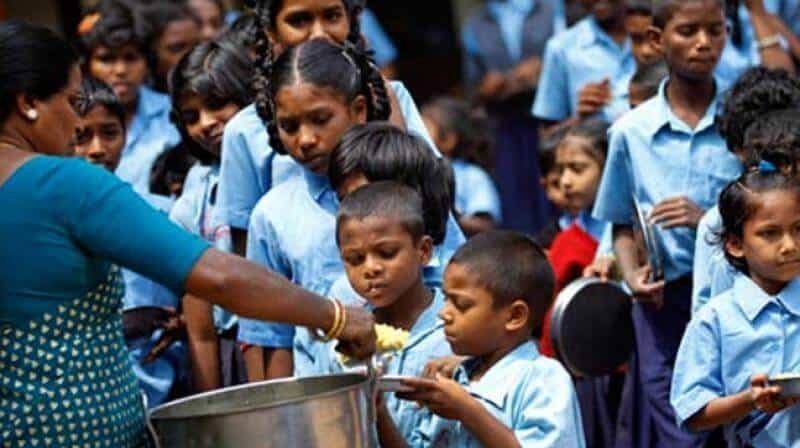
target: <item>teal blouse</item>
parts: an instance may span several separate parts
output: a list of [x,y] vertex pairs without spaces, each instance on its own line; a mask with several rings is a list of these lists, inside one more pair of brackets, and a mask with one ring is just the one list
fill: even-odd
[[112,263],[131,269],[167,286],[177,294],[182,294],[184,282],[193,266],[209,245],[200,238],[185,232],[142,200],[130,187],[108,172],[77,159],[39,156],[26,162],[0,186],[0,314],[0,326],[23,324],[57,308],[61,304],[92,291],[107,278]]

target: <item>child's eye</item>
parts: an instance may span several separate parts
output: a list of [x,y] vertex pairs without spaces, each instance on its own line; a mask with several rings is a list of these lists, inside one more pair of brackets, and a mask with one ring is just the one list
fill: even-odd
[[286,23],[295,28],[300,28],[306,25],[311,22],[312,18],[310,14],[306,13],[300,13],[289,16],[285,19]]
[[676,28],[676,31],[681,35],[686,36],[690,36],[694,34],[695,32],[695,27],[691,26],[680,26]]
[[105,139],[112,139],[116,138],[121,134],[121,130],[119,127],[115,126],[110,126],[102,128],[102,134]]
[[77,129],[75,137],[75,144],[79,145],[83,145],[88,144],[91,140],[92,136],[92,132],[87,129]]
[[328,11],[325,15],[325,19],[330,22],[336,22],[340,20],[343,16],[342,12],[337,8],[336,10]]
[[398,251],[394,249],[391,249],[387,250],[383,250],[379,252],[382,258],[386,259],[390,259],[394,257],[397,253]]
[[282,130],[287,134],[293,134],[297,132],[299,126],[297,121],[293,120],[278,120],[278,127]]
[[312,115],[311,119],[314,124],[319,126],[323,126],[329,122],[331,118],[331,114],[327,113],[319,113]]
[[346,264],[347,264],[351,266],[357,266],[363,263],[364,257],[356,254],[352,254],[354,255],[345,255],[343,258]]

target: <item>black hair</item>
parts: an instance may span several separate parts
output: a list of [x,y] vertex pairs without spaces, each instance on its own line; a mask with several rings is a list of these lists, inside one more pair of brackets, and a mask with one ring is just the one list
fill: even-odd
[[255,48],[256,40],[255,36],[259,30],[257,17],[251,12],[244,12],[237,17],[235,21],[223,29],[218,40],[226,40],[231,42],[240,47],[249,51]]
[[226,41],[213,41],[200,44],[183,56],[170,75],[169,83],[172,106],[171,118],[179,130],[190,153],[202,163],[207,164],[216,161],[217,157],[204,150],[192,141],[186,130],[186,120],[181,113],[180,105],[185,96],[191,94],[199,95],[209,108],[216,109],[232,102],[242,108],[252,103],[251,82],[253,74],[253,63],[243,50]]
[[116,118],[119,120],[123,128],[126,128],[125,110],[112,88],[105,83],[90,76],[84,76],[82,81],[80,98],[76,105],[77,114],[83,117],[87,115],[91,110],[97,106],[102,106]]
[[162,152],[155,160],[152,167],[150,176],[149,187],[150,192],[156,194],[169,197],[173,194],[170,188],[171,183],[183,183],[195,160],[190,153],[184,142],[177,145]]
[[639,15],[652,16],[652,7],[651,0],[626,0],[626,14],[631,15]]
[[0,99],[0,122],[5,122],[16,106],[16,95],[23,94],[31,99],[46,100],[66,87],[72,70],[78,62],[78,56],[68,43],[46,28],[15,20],[0,22]]
[[323,39],[313,39],[305,42],[284,52],[274,63],[267,90],[256,90],[256,107],[261,110],[259,103],[267,101],[266,115],[258,114],[266,124],[270,139],[270,146],[279,153],[285,153],[274,118],[276,106],[274,100],[279,89],[302,80],[318,87],[327,87],[343,95],[348,103],[360,95],[365,96],[367,107],[367,121],[386,120],[390,114],[390,108],[377,107],[383,102],[375,102],[367,73],[378,69],[369,63],[366,54],[352,47],[343,47]]
[[[664,29],[666,25],[672,18],[676,11],[686,4],[700,1],[698,0],[653,0],[652,5],[653,25],[658,28]],[[723,10],[723,12],[728,11],[727,4],[730,0],[715,0]]]
[[539,149],[539,166],[542,177],[544,177],[556,170],[556,151],[560,143],[567,134],[571,127],[572,126],[564,126],[559,128],[554,132],[545,138],[542,138]]
[[451,132],[455,133],[458,140],[454,153],[454,158],[461,158],[486,169],[490,168],[491,145],[488,118],[479,111],[474,111],[466,101],[448,96],[442,96],[434,99],[425,105],[422,110],[423,114],[430,116],[445,133]]
[[749,69],[739,78],[726,95],[718,122],[719,131],[725,140],[730,152],[735,152],[742,149],[745,132],[748,126],[759,117],[772,110],[800,107],[800,80],[786,71],[781,69],[774,70],[761,67],[755,67]]
[[796,166],[800,160],[800,109],[784,109],[770,112],[760,117],[748,127],[744,137],[743,147],[748,155],[747,166],[757,166],[761,160],[769,162],[786,175],[797,176]]
[[385,180],[398,181],[418,191],[423,199],[426,229],[425,233],[431,237],[436,245],[444,241],[452,201],[445,171],[446,166],[423,140],[387,123],[376,122],[355,126],[348,131],[332,154],[329,166],[329,178],[333,188],[338,189],[349,175],[361,172],[370,183]]
[[665,61],[661,60],[654,63],[642,65],[638,67],[636,72],[631,79],[630,84],[634,84],[644,91],[646,96],[649,98],[656,96],[661,83],[669,74],[669,69]]
[[146,54],[151,69],[155,71],[157,64],[157,54],[156,49],[157,43],[171,23],[187,20],[200,24],[200,20],[191,8],[184,2],[172,3],[174,2],[152,2],[154,3],[141,5],[138,8],[138,12],[141,18],[147,50]]
[[390,219],[399,224],[407,231],[415,243],[425,234],[425,225],[422,198],[417,191],[405,185],[395,181],[379,181],[362,186],[344,197],[337,214],[337,245],[340,241],[339,232],[344,222],[351,219],[363,220],[369,217],[377,217]]
[[[278,14],[283,5],[282,0],[246,0],[246,4],[253,9],[259,24],[255,29],[256,61],[256,75],[254,79],[254,90],[256,94],[255,106],[259,116],[266,126],[270,137],[270,146],[280,153],[285,152],[277,136],[277,128],[274,122],[274,92],[278,90],[273,84],[275,72],[279,71],[278,61],[273,61],[273,53],[266,31],[274,28]],[[373,116],[378,117],[388,118],[391,112],[391,106],[382,76],[370,53],[366,51],[360,27],[360,15],[365,5],[365,0],[341,0],[349,18],[350,30],[343,47],[358,69],[361,84]],[[323,75],[323,79],[333,77],[326,73],[327,64],[311,60],[306,66],[306,70],[317,75]],[[302,78],[307,79],[304,72]]]
[[495,308],[507,306],[519,299],[525,300],[530,310],[530,325],[535,332],[541,325],[545,315],[553,302],[555,289],[555,276],[544,250],[529,237],[519,232],[494,230],[481,233],[473,237],[457,250],[450,261],[450,265],[457,265],[468,270],[482,286],[491,294]]
[[722,227],[718,237],[718,243],[721,244],[726,258],[731,265],[739,271],[747,275],[749,272],[746,259],[734,257],[725,248],[726,241],[733,237],[741,239],[743,236],[745,223],[751,218],[758,208],[756,194],[779,190],[794,192],[800,199],[800,185],[796,179],[784,175],[778,171],[767,172],[752,170],[742,175],[739,179],[731,183],[722,190],[719,199],[719,210],[722,220]]
[[104,0],[93,10],[92,14],[97,14],[98,19],[81,38],[80,44],[86,61],[90,59],[92,51],[101,45],[112,50],[117,50],[128,45],[134,45],[144,58],[149,54],[146,31],[133,8],[121,0]]
[[590,118],[581,121],[567,130],[564,138],[573,137],[577,137],[585,139],[589,141],[592,149],[588,155],[597,161],[602,168],[608,153],[609,140],[608,142],[608,134],[609,124],[603,120],[594,118]]

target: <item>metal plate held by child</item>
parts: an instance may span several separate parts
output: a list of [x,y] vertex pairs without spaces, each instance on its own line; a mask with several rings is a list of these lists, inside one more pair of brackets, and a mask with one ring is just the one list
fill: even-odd
[[594,278],[583,278],[569,284],[558,296],[553,307],[550,334],[558,358],[574,375],[589,377],[605,375],[613,372],[628,360],[632,352],[635,338],[631,313],[631,297],[616,283],[604,282]]
[[383,392],[412,392],[414,389],[402,383],[404,380],[409,377],[397,375],[384,375],[378,379],[378,389]]
[[638,225],[642,233],[648,260],[651,269],[650,282],[656,282],[664,279],[664,269],[661,254],[656,235],[656,229],[649,221],[646,214],[638,201],[634,197],[634,204],[636,212]]

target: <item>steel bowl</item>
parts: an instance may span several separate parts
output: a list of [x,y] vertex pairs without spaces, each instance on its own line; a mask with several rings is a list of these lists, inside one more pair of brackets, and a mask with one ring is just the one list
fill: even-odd
[[374,442],[370,413],[371,381],[363,375],[343,374],[298,379],[292,378],[245,385],[202,394],[165,404],[152,410],[149,417],[161,447],[188,447],[209,448],[236,447],[281,448],[292,447],[373,448]]
[[771,386],[773,385],[781,387],[781,396],[795,398],[800,396],[800,374],[783,374],[781,375],[777,375],[769,379],[768,381]]

